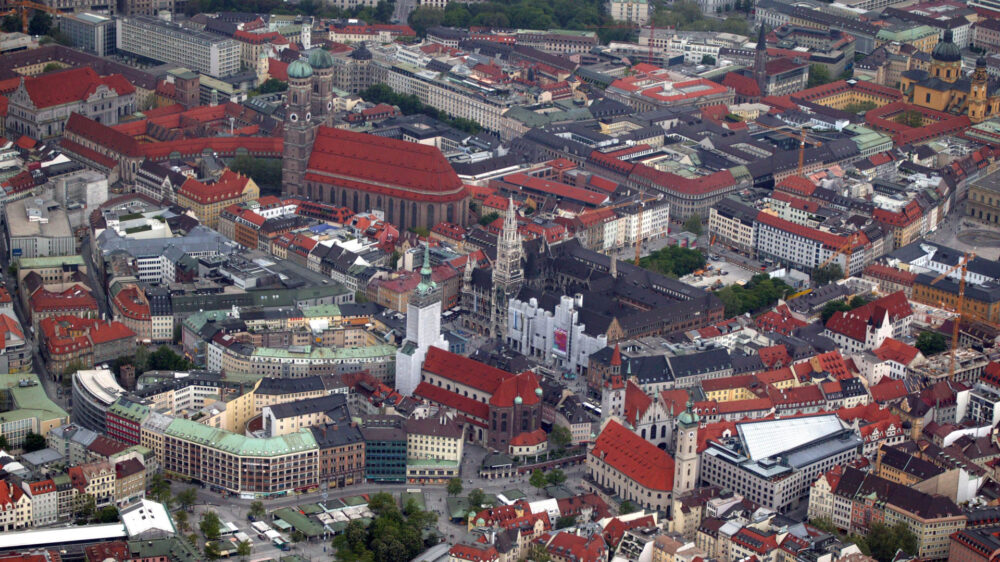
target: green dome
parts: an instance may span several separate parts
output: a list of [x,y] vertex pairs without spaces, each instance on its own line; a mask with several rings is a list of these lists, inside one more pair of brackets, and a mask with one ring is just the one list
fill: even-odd
[[944,39],[935,46],[932,52],[932,59],[941,62],[956,62],[961,61],[962,57],[960,48],[954,44],[952,30],[947,30],[944,35]]
[[541,397],[543,394],[543,390],[539,387],[535,389],[535,392],[536,396]]
[[523,399],[519,396],[516,396],[514,400],[514,404],[517,405],[519,405],[523,403]]
[[314,69],[324,69],[331,68],[334,64],[333,58],[328,51],[321,49],[315,49],[310,55],[308,59],[309,65]]
[[483,526],[487,523],[486,522],[483,518],[479,518],[477,521],[477,526]]
[[312,67],[306,62],[300,59],[289,64],[287,71],[289,78],[305,79],[311,77],[313,73]]

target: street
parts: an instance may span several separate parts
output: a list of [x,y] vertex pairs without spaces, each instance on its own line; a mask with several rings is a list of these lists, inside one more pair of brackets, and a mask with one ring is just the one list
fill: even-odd
[[395,6],[392,21],[402,24],[406,24],[410,14],[416,7],[416,0],[395,0]]

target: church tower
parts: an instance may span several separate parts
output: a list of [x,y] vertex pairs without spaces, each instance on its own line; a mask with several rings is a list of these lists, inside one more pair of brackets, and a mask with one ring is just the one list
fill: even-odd
[[308,61],[314,72],[312,99],[312,112],[314,120],[317,126],[322,125],[328,126],[332,125],[333,93],[333,83],[334,61],[329,52],[319,47],[309,57]]
[[509,198],[509,205],[505,215],[504,223],[498,239],[497,257],[493,267],[492,276],[493,294],[491,298],[492,302],[491,323],[492,335],[505,341],[507,335],[508,301],[517,296],[523,282],[523,274],[522,263],[523,249],[517,227],[516,212],[513,201]]
[[441,317],[441,290],[432,279],[432,272],[429,255],[429,246],[425,245],[423,265],[420,271],[421,281],[411,295],[408,304],[406,318],[406,337],[396,355],[395,389],[405,396],[410,396],[421,381],[422,367],[428,349],[433,346],[448,351],[448,342],[441,333],[440,325]]
[[987,108],[987,100],[988,78],[985,58],[981,57],[976,60],[976,67],[972,77],[969,98],[968,118],[974,123],[980,123],[985,119]]
[[304,177],[315,136],[315,128],[312,123],[312,106],[313,68],[305,61],[300,59],[292,62],[287,69],[289,79],[288,84],[286,113],[284,127],[284,140],[282,170],[282,193],[286,195],[300,195],[305,192]]
[[766,70],[767,56],[767,47],[765,26],[761,24],[755,52],[753,73],[755,81],[759,87],[761,97],[767,96],[767,74]]
[[953,34],[950,29],[945,31],[944,38],[939,42],[935,46],[931,53],[930,76],[952,84],[956,82],[961,76],[962,60],[961,50],[953,41]]
[[698,481],[699,462],[698,451],[698,435],[699,417],[693,408],[693,403],[689,398],[686,408],[677,418],[677,431],[675,457],[675,470],[673,484],[673,497],[677,498],[695,489]]

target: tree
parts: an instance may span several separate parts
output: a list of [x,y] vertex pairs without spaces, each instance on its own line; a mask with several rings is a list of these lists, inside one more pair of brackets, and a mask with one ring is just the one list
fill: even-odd
[[189,517],[187,511],[180,510],[174,513],[173,518],[179,530],[183,532],[188,530],[189,526]]
[[20,17],[15,13],[4,17],[0,26],[4,32],[20,32],[22,28]]
[[10,449],[10,445],[5,435],[0,434],[0,451],[8,452],[9,454]]
[[175,344],[180,344],[182,337],[182,326],[179,324],[174,327],[173,331],[173,335],[172,342]]
[[626,500],[619,505],[619,514],[626,514],[635,512],[637,509],[635,505],[629,500]]
[[25,437],[23,442],[22,449],[26,452],[34,452],[46,448],[47,444],[46,443],[45,437],[37,433],[29,432]]
[[552,559],[544,544],[534,543],[529,549],[526,559],[527,561],[536,562],[551,562]]
[[150,356],[149,363],[149,370],[155,370],[178,371],[187,371],[194,367],[190,361],[174,352],[168,345],[162,345]]
[[854,114],[867,112],[869,110],[873,109],[878,106],[873,102],[861,102],[859,103],[855,103],[849,104],[844,107],[843,111]]
[[106,506],[98,511],[96,515],[96,519],[98,523],[113,523],[119,520],[118,510],[112,506]]
[[420,37],[424,37],[428,29],[440,25],[444,18],[444,11],[437,9],[426,7],[419,7],[412,11],[408,19],[408,23]]
[[778,299],[785,297],[788,293],[792,292],[792,288],[779,279],[771,279],[768,275],[758,274],[743,286],[737,285],[728,286],[715,292],[724,304],[727,316],[731,317],[769,308],[775,304]]
[[219,547],[214,541],[206,542],[204,549],[204,553],[207,559],[212,560],[216,560],[221,558],[221,553]]
[[86,368],[82,361],[78,360],[72,360],[64,369],[62,375],[67,378],[71,378],[75,373]]
[[561,529],[574,526],[577,524],[576,516],[570,515],[567,515],[558,517],[555,525],[556,529]]
[[828,322],[831,317],[837,312],[845,312],[853,309],[849,305],[842,300],[834,300],[825,304],[821,312],[821,319],[824,325]]
[[831,263],[824,267],[815,269],[812,275],[812,281],[815,286],[822,286],[843,278],[844,274],[843,270],[839,264],[835,263]]
[[171,485],[161,474],[157,473],[152,476],[149,483],[149,495],[156,501],[169,505],[172,500]]
[[56,71],[62,69],[63,67],[60,63],[50,62],[43,67],[43,74],[46,73]]
[[374,18],[376,22],[386,24],[384,23],[389,23],[393,15],[395,6],[395,2],[382,0],[376,6],[374,12]]
[[701,60],[701,64],[706,65],[710,65],[714,66],[716,63],[716,59],[712,56],[707,54],[703,56]]
[[540,489],[544,488],[548,482],[544,473],[539,469],[535,469],[532,473],[530,477],[529,482],[533,487]]
[[203,514],[198,527],[207,540],[215,540],[220,536],[221,526],[221,522],[215,511],[208,511]]
[[567,477],[563,471],[559,469],[554,469],[549,471],[546,475],[546,481],[551,485],[556,485],[561,484],[566,481]]
[[928,356],[943,352],[948,349],[947,342],[944,336],[937,332],[929,331],[925,331],[920,333],[914,346],[920,350],[923,355]]
[[480,217],[479,224],[483,226],[487,226],[494,222],[499,217],[499,213],[494,211],[495,212],[490,212]]
[[683,226],[684,230],[693,234],[699,236],[703,233],[703,228],[701,218],[699,214],[693,214],[685,221]]
[[266,514],[266,510],[264,506],[263,502],[258,500],[250,503],[249,510],[249,514],[253,516],[258,519],[264,518]]
[[287,90],[288,86],[287,82],[274,78],[270,78],[264,82],[250,92],[248,96],[253,97],[260,95],[283,92]]
[[76,519],[79,521],[89,521],[93,516],[96,511],[96,502],[94,497],[88,494],[85,494],[77,500]]
[[829,71],[825,66],[817,64],[812,64],[810,67],[807,87],[810,88],[826,84],[832,81]]
[[467,498],[469,502],[470,506],[473,510],[477,510],[483,506],[485,502],[486,498],[485,494],[482,489],[477,488],[470,491]]
[[38,36],[47,35],[52,27],[52,18],[48,13],[40,11],[36,11],[33,15],[29,22],[28,29],[29,34]]
[[240,541],[236,546],[236,554],[242,558],[251,555],[252,549],[249,541]]
[[290,538],[292,542],[303,542],[306,538],[305,534],[301,530],[296,529],[291,533]]
[[855,295],[850,299],[849,305],[852,310],[866,305],[870,303],[871,299],[863,295]]
[[447,491],[448,495],[453,496],[457,496],[462,493],[463,487],[461,478],[453,478],[448,481],[447,487]]
[[907,554],[913,555],[917,553],[918,547],[918,538],[903,521],[891,526],[876,522],[870,525],[868,533],[863,540],[864,546],[871,556],[881,562],[887,562],[893,560],[897,551],[901,550]]
[[187,510],[197,502],[197,493],[195,489],[190,487],[183,490],[176,495],[176,499],[179,505],[182,509]]
[[550,442],[559,450],[565,449],[572,441],[572,434],[566,426],[560,425],[556,425],[553,429],[549,436]]
[[919,111],[913,110],[908,110],[901,113],[894,118],[894,122],[913,128],[919,128],[923,126],[923,116]]
[[682,277],[705,267],[707,261],[704,253],[698,250],[676,246],[667,246],[640,259],[640,266],[663,274],[672,277]]
[[229,162],[229,169],[252,178],[261,190],[261,194],[276,194],[280,192],[281,186],[281,161],[277,159],[271,159],[259,158],[247,155],[240,155]]

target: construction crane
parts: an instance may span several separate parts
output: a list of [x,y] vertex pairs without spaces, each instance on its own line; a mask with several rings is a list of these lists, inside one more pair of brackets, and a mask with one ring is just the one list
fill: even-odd
[[822,269],[829,265],[840,255],[844,255],[845,257],[844,279],[848,279],[850,276],[850,262],[854,247],[858,240],[858,234],[856,233],[850,235],[846,243],[833,251],[830,256],[819,265],[816,269]]
[[[804,124],[800,129],[798,134],[793,133],[781,128],[769,126],[761,123],[755,123],[761,127],[782,135],[797,139],[800,143],[798,161],[798,175],[802,176],[804,167],[804,153],[806,146],[807,135]],[[822,146],[822,142],[816,141],[810,138],[816,146]]]
[[63,14],[59,10],[46,5],[28,0],[18,0],[6,3],[11,9],[0,14],[0,16],[6,16],[18,12],[20,13],[22,25],[22,32],[27,34],[29,27],[29,19],[28,14],[30,10],[42,11],[54,15],[58,16]]
[[949,380],[954,380],[956,365],[956,355],[959,337],[960,327],[963,317],[964,296],[965,292],[968,263],[975,258],[975,252],[970,252],[965,254],[958,264],[950,268],[931,281],[931,285],[935,284],[947,277],[956,270],[961,270],[956,307],[957,317],[953,323],[950,357]]

